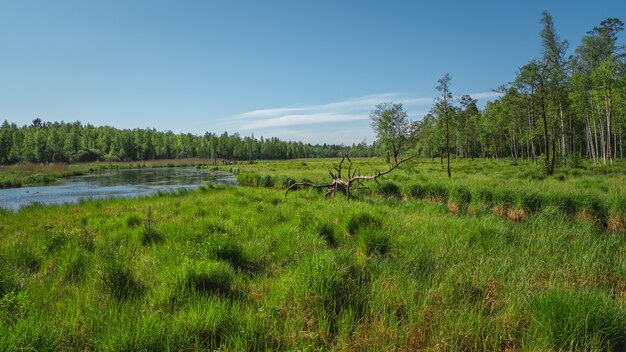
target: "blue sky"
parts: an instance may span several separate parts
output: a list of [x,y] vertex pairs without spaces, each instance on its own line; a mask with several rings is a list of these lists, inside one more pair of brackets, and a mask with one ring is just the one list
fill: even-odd
[[452,77],[451,91],[456,95],[471,94],[483,102],[494,97],[492,89],[513,79],[516,69],[541,53],[539,16],[544,9],[552,13],[558,34],[569,41],[571,52],[585,33],[606,17],[619,17],[626,22],[626,1],[316,1],[64,1],[0,0],[0,119],[25,124],[38,117],[46,121],[72,121],[125,128],[146,127],[199,134],[225,131],[317,143],[349,143],[374,140],[367,116],[377,103],[386,101],[403,102],[412,120],[421,118],[431,107],[437,79],[448,71]]

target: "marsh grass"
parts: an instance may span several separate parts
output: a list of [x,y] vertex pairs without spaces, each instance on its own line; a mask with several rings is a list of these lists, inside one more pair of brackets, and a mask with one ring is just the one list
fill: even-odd
[[[451,181],[436,162],[420,161],[397,170],[398,176],[380,181],[397,184],[403,198],[392,192],[364,191],[352,199],[326,198],[314,190],[297,190],[284,197],[283,183],[306,179],[323,183],[328,176],[323,173],[335,160],[307,160],[238,165],[241,174],[252,173],[273,178],[273,187],[262,181],[254,187],[204,187],[198,190],[131,199],[88,200],[76,205],[26,207],[16,213],[0,211],[0,350],[156,350],[435,350],[464,351],[573,350],[624,351],[626,336],[626,238],[622,227],[625,200],[624,167],[620,162],[610,174],[583,164],[580,168],[563,170],[564,180],[552,177],[535,178],[538,166],[493,161],[459,162]],[[386,166],[378,159],[355,159],[365,172]],[[152,209],[150,227],[161,239],[146,241],[148,209]],[[457,204],[459,211],[450,212],[449,204]]]

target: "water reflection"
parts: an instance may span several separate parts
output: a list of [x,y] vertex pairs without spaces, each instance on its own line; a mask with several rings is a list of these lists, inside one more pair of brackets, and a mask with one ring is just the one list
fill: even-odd
[[211,171],[193,168],[144,168],[142,169],[114,170],[106,172],[73,178],[63,184],[47,186],[27,187],[7,189],[0,189],[0,206],[7,209],[16,210],[25,205],[35,202],[46,204],[74,203],[83,198],[128,197],[147,195],[165,191],[172,191],[183,188],[194,189],[207,183],[231,185],[236,185],[236,179],[234,175],[228,173]]

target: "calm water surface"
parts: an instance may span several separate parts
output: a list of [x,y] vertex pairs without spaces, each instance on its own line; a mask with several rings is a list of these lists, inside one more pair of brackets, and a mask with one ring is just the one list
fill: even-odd
[[35,202],[49,204],[75,203],[84,198],[129,197],[139,196],[182,189],[194,189],[207,183],[231,185],[236,185],[236,179],[234,175],[224,172],[203,170],[190,167],[184,168],[151,168],[120,170],[114,170],[107,172],[71,178],[66,182],[56,185],[0,189],[0,207],[16,210],[25,205]]

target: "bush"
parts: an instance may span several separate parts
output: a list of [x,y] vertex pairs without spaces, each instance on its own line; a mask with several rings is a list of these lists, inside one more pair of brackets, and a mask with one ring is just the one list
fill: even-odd
[[277,178],[276,183],[277,184],[281,186],[281,188],[287,188],[296,183],[296,182],[293,178],[286,176],[281,177]]

